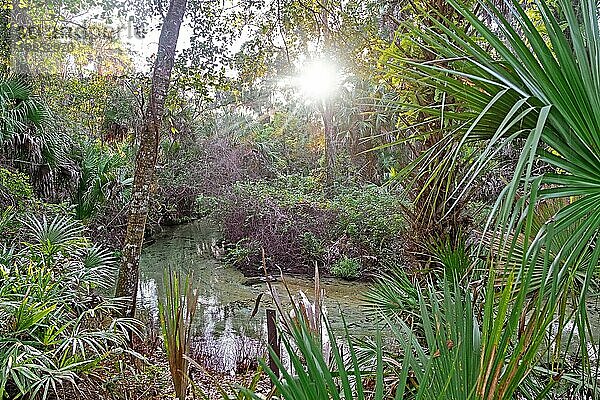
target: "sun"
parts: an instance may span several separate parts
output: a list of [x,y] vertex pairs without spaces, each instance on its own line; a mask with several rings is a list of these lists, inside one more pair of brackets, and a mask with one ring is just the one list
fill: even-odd
[[339,85],[340,79],[340,75],[336,66],[332,63],[321,60],[317,60],[307,64],[302,68],[302,72],[297,79],[297,84],[303,96],[309,99],[320,100],[324,100],[332,96],[335,92]]

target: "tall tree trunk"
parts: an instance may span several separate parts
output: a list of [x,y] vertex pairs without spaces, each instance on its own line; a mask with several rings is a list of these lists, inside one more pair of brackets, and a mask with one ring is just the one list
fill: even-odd
[[149,209],[150,189],[153,183],[158,153],[159,137],[165,102],[175,58],[175,52],[181,25],[188,0],[171,0],[168,12],[164,20],[159,40],[158,50],[154,66],[152,81],[152,88],[143,126],[140,135],[140,146],[137,154],[132,195],[129,211],[127,229],[122,252],[122,258],[115,296],[128,298],[129,302],[126,308],[122,312],[124,316],[134,317],[135,311],[139,273],[139,261],[144,235],[146,221]]

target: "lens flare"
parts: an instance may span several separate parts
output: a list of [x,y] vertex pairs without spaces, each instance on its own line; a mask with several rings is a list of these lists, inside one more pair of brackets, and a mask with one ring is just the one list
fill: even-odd
[[303,95],[310,99],[323,100],[333,95],[339,85],[340,79],[340,75],[335,65],[329,62],[321,61],[313,61],[303,67],[303,71],[297,79],[298,85]]

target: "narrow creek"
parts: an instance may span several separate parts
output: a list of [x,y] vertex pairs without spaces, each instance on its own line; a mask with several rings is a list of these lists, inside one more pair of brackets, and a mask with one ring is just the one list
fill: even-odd
[[[207,221],[197,221],[189,224],[167,228],[158,236],[153,244],[143,249],[140,265],[140,289],[138,295],[139,312],[158,329],[158,298],[163,295],[163,279],[168,268],[194,273],[194,285],[200,292],[198,310],[193,328],[194,341],[192,347],[192,355],[212,370],[234,374],[251,367],[257,358],[266,355],[266,325],[265,308],[275,308],[265,283],[249,284],[248,278],[234,268],[226,266],[213,258],[211,248],[219,238],[219,231]],[[333,329],[343,332],[342,311],[348,327],[354,336],[374,334],[377,328],[376,323],[363,309],[361,298],[368,288],[368,284],[323,278],[320,286],[325,289],[325,304]],[[596,298],[587,303],[594,346],[588,342],[588,353],[593,364],[598,365],[597,349],[600,332],[600,301]],[[314,289],[313,278],[284,277],[289,289],[294,296],[301,290],[312,300]],[[290,305],[284,296],[287,292],[281,283],[274,283],[284,302]],[[258,312],[251,318],[256,299],[262,293]],[[571,353],[576,353],[578,343],[576,339],[571,345]]]
[[[138,296],[139,307],[151,323],[158,324],[158,298],[164,294],[163,283],[165,271],[171,269],[194,273],[194,285],[200,292],[198,310],[193,328],[194,340],[192,347],[193,356],[201,359],[206,366],[212,369],[233,374],[242,370],[264,353],[266,348],[266,324],[265,309],[274,306],[266,284],[262,283],[251,285],[246,277],[234,268],[226,266],[213,258],[211,248],[219,238],[219,233],[208,221],[197,221],[186,225],[167,228],[157,237],[154,243],[143,249],[140,265],[140,288]],[[342,312],[348,326],[355,335],[373,333],[375,329],[373,321],[362,309],[361,296],[368,288],[367,284],[333,279],[322,279],[321,286],[325,291],[325,305],[333,328],[341,331],[343,327],[340,311]],[[284,277],[292,295],[302,290],[312,300],[314,289],[313,278]],[[250,319],[257,298],[263,292],[258,313]],[[282,298],[286,292],[281,283],[274,283]]]

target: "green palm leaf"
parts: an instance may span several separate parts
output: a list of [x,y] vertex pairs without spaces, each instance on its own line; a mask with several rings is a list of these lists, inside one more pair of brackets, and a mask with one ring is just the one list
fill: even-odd
[[[526,11],[518,1],[504,0],[507,16],[490,0],[479,0],[476,8],[456,0],[448,0],[463,18],[460,24],[439,16],[431,17],[429,28],[413,29],[409,36],[414,43],[436,53],[438,57],[433,63],[405,59],[392,48],[387,55],[390,74],[407,74],[411,80],[435,87],[452,99],[444,111],[445,117],[452,119],[455,129],[449,132],[443,144],[450,154],[459,154],[461,148],[475,144],[481,151],[452,195],[459,200],[489,162],[504,146],[513,145],[522,149],[514,170],[514,176],[495,203],[486,231],[494,245],[490,246],[488,294],[494,294],[487,300],[482,339],[482,372],[478,382],[477,395],[485,399],[504,398],[517,390],[520,383],[528,378],[540,355],[543,338],[556,315],[565,320],[557,304],[567,303],[578,310],[574,319],[581,343],[591,338],[585,319],[585,299],[598,267],[598,247],[596,243],[600,228],[600,61],[599,9],[595,0],[585,0],[575,3],[559,0],[555,9],[545,0],[538,1]],[[542,221],[535,221],[538,204],[558,198],[563,204]],[[434,116],[440,116],[439,106],[428,110]],[[422,163],[425,173],[432,167]],[[529,16],[539,14],[539,22]],[[588,355],[581,354],[585,365]],[[593,381],[591,374],[583,378]],[[561,342],[559,333],[554,340]],[[474,9],[484,10],[476,15]]]

